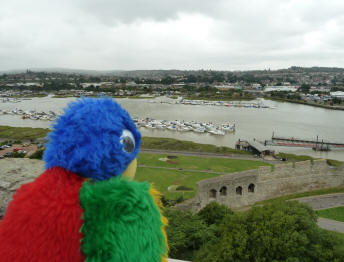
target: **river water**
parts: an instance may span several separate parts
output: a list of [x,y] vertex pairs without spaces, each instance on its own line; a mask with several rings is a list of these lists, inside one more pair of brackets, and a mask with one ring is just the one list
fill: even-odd
[[[262,108],[247,108],[214,106],[196,105],[189,105],[158,103],[151,103],[146,99],[125,99],[116,99],[132,116],[136,116],[142,118],[148,117],[157,119],[176,120],[193,120],[217,123],[232,122],[236,122],[236,132],[232,134],[228,134],[224,136],[219,136],[208,134],[201,134],[193,132],[178,132],[167,130],[162,130],[141,128],[140,130],[143,136],[166,137],[174,138],[202,143],[220,145],[234,147],[235,143],[238,139],[251,139],[266,140],[271,139],[273,131],[276,136],[281,136],[312,139],[317,137],[331,141],[344,142],[344,111],[339,111],[283,102],[278,102],[267,100],[261,100],[262,103],[269,106],[276,107],[276,109]],[[0,109],[12,109],[16,108],[26,110],[48,111],[51,110],[57,112],[62,111],[65,106],[70,102],[75,100],[75,98],[53,98],[50,96],[42,98],[35,98],[17,103],[0,103]],[[309,155],[316,157],[330,158],[344,161],[344,150],[335,150],[328,152],[315,152],[311,149],[304,148],[274,147],[277,152],[286,152]],[[0,115],[0,125],[18,126],[27,127],[49,127],[52,122],[23,119],[16,115]],[[156,98],[155,101],[165,100],[169,100],[166,98]]]

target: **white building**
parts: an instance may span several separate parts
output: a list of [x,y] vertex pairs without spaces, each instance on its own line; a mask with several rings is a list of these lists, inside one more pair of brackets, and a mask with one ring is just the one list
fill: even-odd
[[299,87],[297,86],[267,86],[266,88],[265,86],[264,92],[283,91],[294,92],[296,92],[297,91]]
[[342,91],[338,91],[334,92],[330,92],[331,97],[336,98],[343,99],[344,101],[344,92]]

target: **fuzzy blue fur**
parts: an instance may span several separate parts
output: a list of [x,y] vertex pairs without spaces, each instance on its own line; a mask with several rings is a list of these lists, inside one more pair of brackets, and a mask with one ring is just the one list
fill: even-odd
[[[98,181],[122,174],[130,163],[138,154],[141,141],[141,136],[130,116],[120,105],[110,98],[83,98],[69,104],[69,107],[65,109],[65,113],[54,123],[53,130],[49,135],[49,142],[47,143],[43,158],[46,163],[46,168],[51,168],[56,166],[61,167],[85,177]],[[120,138],[124,129],[130,130],[135,138],[135,150],[131,153],[126,153],[123,149],[123,144],[120,143]]]

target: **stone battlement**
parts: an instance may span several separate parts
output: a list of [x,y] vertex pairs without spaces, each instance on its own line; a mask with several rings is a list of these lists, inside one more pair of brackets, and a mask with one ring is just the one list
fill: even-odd
[[[184,204],[189,210],[198,211],[212,201],[216,201],[232,208],[237,208],[253,204],[256,202],[288,194],[296,193],[326,188],[344,186],[344,172],[343,168],[335,168],[328,165],[325,159],[320,159],[312,162],[308,160],[300,162],[281,164],[276,165],[272,168],[267,166],[259,167],[258,169],[250,170],[223,175],[218,177],[204,180],[198,182],[198,192],[195,198]],[[184,208],[183,203],[178,206]]]

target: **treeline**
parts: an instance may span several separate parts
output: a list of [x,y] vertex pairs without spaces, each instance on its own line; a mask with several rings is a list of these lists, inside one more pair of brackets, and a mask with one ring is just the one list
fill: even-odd
[[171,258],[200,262],[250,262],[254,261],[292,262],[326,262],[330,261],[337,262],[344,261],[344,240],[332,232],[321,229],[317,226],[317,215],[309,206],[293,201],[278,202],[258,207],[253,207],[248,211],[240,213],[235,213],[225,206],[214,202],[205,207],[197,214],[170,208],[166,208],[165,214],[169,220],[167,231]]
[[290,67],[290,70],[298,72],[323,72],[332,73],[330,72],[339,73],[344,73],[344,68],[332,67],[301,67],[294,66]]

